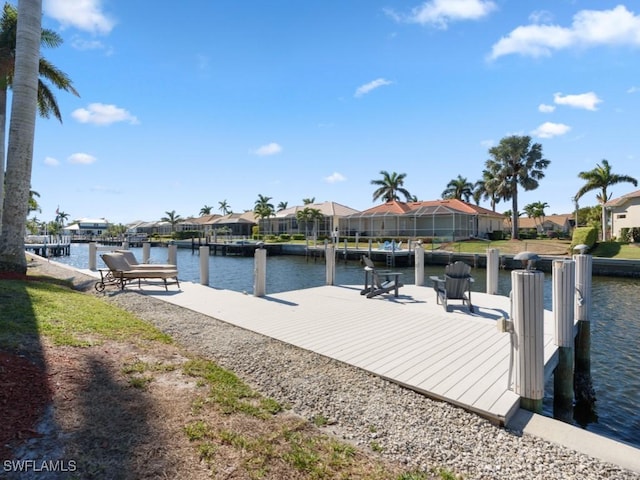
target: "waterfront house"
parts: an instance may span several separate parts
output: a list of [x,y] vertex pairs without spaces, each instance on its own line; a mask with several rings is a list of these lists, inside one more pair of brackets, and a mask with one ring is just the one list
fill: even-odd
[[610,213],[611,231],[614,238],[621,239],[623,229],[627,229],[640,228],[640,189],[617,198],[608,201],[604,206],[605,210]]
[[[261,227],[268,234],[283,234],[306,233],[308,229],[310,234],[315,234],[320,238],[324,237],[329,238],[337,226],[338,228],[342,218],[359,212],[357,210],[332,201],[328,201],[320,203],[314,203],[298,206],[290,207],[276,212],[274,216],[260,221]],[[315,221],[313,225],[308,225],[298,222],[298,212],[302,211],[306,208],[317,209],[321,213],[322,218]]]
[[[563,214],[555,215],[555,214],[537,218],[529,217],[520,217],[518,220],[518,229],[521,234],[529,232],[533,232],[537,235],[545,235],[549,237],[557,236],[562,237],[570,235],[574,226],[574,216],[571,214]],[[503,226],[505,232],[511,232],[511,221],[505,218]]]
[[65,227],[63,231],[65,235],[71,235],[73,240],[90,240],[94,237],[105,234],[109,226],[109,222],[103,218],[83,218],[75,221],[71,224]]
[[382,238],[405,237],[427,239],[438,238],[452,241],[477,237],[487,238],[502,230],[503,215],[499,213],[456,199],[410,202],[390,201],[367,210],[349,215],[340,219],[340,233],[352,236],[356,235]]

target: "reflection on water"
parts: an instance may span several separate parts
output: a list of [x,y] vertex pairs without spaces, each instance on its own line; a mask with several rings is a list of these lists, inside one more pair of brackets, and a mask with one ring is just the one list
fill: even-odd
[[[640,279],[594,277],[592,296],[591,349],[591,365],[592,383],[596,401],[582,401],[573,408],[574,423],[588,430],[640,447],[640,356],[637,347],[640,336],[640,302],[638,298]],[[325,285],[325,265],[322,259],[315,260],[297,256],[274,256],[267,259],[267,294]],[[210,261],[210,287],[243,292],[253,292],[253,258],[229,256],[211,256]],[[199,256],[186,249],[178,249],[179,280],[199,282]],[[344,285],[362,284],[364,280],[362,266],[357,262],[338,261],[336,267],[336,283]],[[55,260],[81,268],[88,267],[88,245],[73,244],[70,257],[61,257]],[[544,414],[553,416],[553,378],[545,386]],[[499,277],[499,295],[508,295],[510,290],[510,273],[502,270]],[[552,286],[550,274],[545,274],[544,304],[546,309],[552,308]],[[151,260],[155,263],[167,263],[167,248],[151,248]],[[485,270],[478,270],[475,274],[474,291],[484,292],[486,288]],[[393,270],[404,272],[403,284],[415,284],[414,268],[397,268]],[[425,276],[443,274],[443,266],[425,266]],[[142,249],[132,249],[138,258],[142,258]]]

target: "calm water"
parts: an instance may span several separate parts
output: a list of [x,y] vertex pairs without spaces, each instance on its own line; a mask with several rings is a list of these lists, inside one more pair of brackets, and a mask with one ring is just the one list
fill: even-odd
[[[640,353],[637,348],[640,337],[640,279],[594,277],[592,294],[591,361],[592,379],[597,401],[585,411],[576,409],[573,423],[590,431],[640,447]],[[274,256],[267,259],[267,294],[325,285],[325,265],[322,259],[315,260],[297,256]],[[253,291],[254,258],[230,256],[210,256],[210,287],[249,292]],[[181,280],[199,282],[199,256],[188,249],[178,249],[177,260]],[[338,261],[336,267],[336,284],[360,284],[364,281],[362,266],[356,262]],[[73,244],[70,256],[55,258],[60,262],[80,268],[88,268],[88,244]],[[553,416],[553,378],[546,386],[544,414]],[[545,274],[544,308],[552,309],[552,280],[550,274]],[[510,272],[500,271],[499,290],[500,295],[509,295],[510,287]],[[486,275],[484,270],[477,270],[473,291],[486,292]],[[152,263],[166,263],[168,250],[164,248],[151,248]],[[414,268],[395,268],[404,272],[403,281],[408,284],[414,283]],[[425,275],[442,275],[443,266],[432,267],[426,266]],[[138,258],[142,259],[142,249],[132,249]],[[104,267],[98,258],[98,268]]]

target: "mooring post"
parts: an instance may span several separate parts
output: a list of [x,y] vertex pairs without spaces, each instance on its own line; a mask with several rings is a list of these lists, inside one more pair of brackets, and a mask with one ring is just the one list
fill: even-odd
[[265,296],[266,292],[266,258],[267,250],[263,248],[259,248],[255,250],[254,259],[254,283],[253,287],[254,291],[254,296],[259,297]]
[[425,281],[424,256],[425,251],[423,247],[420,243],[416,243],[414,251],[415,255],[415,285],[419,286],[423,286]]
[[582,403],[593,404],[595,393],[592,384],[590,369],[591,321],[590,317],[591,311],[592,265],[592,255],[581,253],[573,256],[576,266],[575,305],[575,318],[577,322],[577,334],[575,340],[575,373],[574,384],[576,403]]
[[142,259],[143,263],[147,264],[150,260],[150,251],[151,243],[147,241],[148,242],[143,242],[142,247]]
[[93,271],[97,270],[97,243],[95,242],[90,242],[89,245],[89,269]]
[[570,423],[573,416],[574,386],[574,361],[573,356],[574,334],[574,305],[575,283],[575,260],[554,260],[552,265],[553,291],[552,307],[554,318],[554,343],[559,347],[558,354],[558,364],[554,373],[554,418]]
[[335,279],[336,253],[334,245],[331,244],[326,246],[325,258],[326,262],[326,285],[335,285]]
[[168,246],[168,262],[166,263],[173,265],[177,265],[177,246],[175,243],[171,242]]
[[490,248],[486,250],[487,259],[486,272],[487,277],[486,284],[486,293],[492,295],[496,295],[498,292],[499,264],[500,265],[499,249],[494,248]]
[[200,246],[199,251],[200,259],[199,257],[200,265],[200,284],[209,286],[209,246]]
[[345,264],[347,263],[348,251],[348,241],[346,237],[345,236],[344,243],[344,256]]
[[373,239],[369,238],[368,245],[368,255],[371,260],[372,258],[372,240]]
[[544,391],[544,380],[543,303],[544,273],[533,270],[515,270],[511,272],[512,288],[512,317],[516,345],[514,363],[514,392],[521,396],[521,406],[526,409],[541,414]]

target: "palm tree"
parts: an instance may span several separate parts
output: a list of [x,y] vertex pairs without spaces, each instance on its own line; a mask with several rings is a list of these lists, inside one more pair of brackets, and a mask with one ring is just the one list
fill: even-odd
[[539,185],[539,180],[545,177],[543,171],[551,162],[542,156],[542,146],[537,143],[531,144],[531,136],[514,136],[502,138],[498,145],[488,150],[492,158],[486,160],[486,166],[489,171],[497,175],[488,182],[491,191],[499,192],[503,199],[512,199],[512,239],[518,239],[518,218],[516,214],[518,210],[518,185],[527,190],[535,190]]
[[411,201],[413,197],[403,186],[406,173],[397,174],[396,172],[390,173],[384,170],[379,172],[383,178],[376,180],[371,180],[371,184],[379,187],[373,192],[373,202],[381,198],[386,202],[393,200],[399,200],[398,193],[402,194],[407,201]]
[[467,179],[458,174],[457,178],[453,179],[447,184],[447,188],[443,191],[441,195],[443,199],[454,199],[463,200],[463,197],[465,202],[469,202],[469,200],[473,193],[473,184],[469,183]]
[[69,218],[69,214],[63,211],[59,211],[59,207],[56,211],[55,223],[64,226],[65,220]]
[[199,214],[201,215],[199,216],[211,215],[212,206],[204,205],[200,210]]
[[36,211],[40,213],[42,212],[41,208],[36,199],[36,197],[40,198],[40,194],[38,192],[31,190],[29,190],[29,196],[27,214],[28,215],[32,212]]
[[303,198],[302,200],[304,205],[307,205],[315,203],[315,197],[310,197],[312,198]]
[[161,218],[161,221],[170,223],[172,233],[175,229],[175,225],[181,221],[182,217],[178,214],[177,215],[175,210],[171,210],[173,211],[166,211],[165,214],[166,216]]
[[41,31],[42,0],[18,0],[18,18],[16,28],[15,60],[14,67],[12,105],[8,144],[4,199],[2,225],[0,237],[0,270],[25,274],[27,270],[26,256],[24,254],[24,236],[30,190],[37,102],[38,70],[39,51]]
[[597,163],[595,168],[589,171],[579,172],[578,177],[587,182],[578,191],[574,197],[576,205],[579,199],[585,194],[590,191],[599,189],[601,191],[595,197],[602,206],[602,241],[606,241],[606,210],[603,205],[611,198],[611,194],[606,190],[611,186],[620,183],[631,183],[637,187],[637,180],[631,176],[615,174],[611,173],[611,167],[607,159],[603,159],[601,165]]
[[314,231],[315,229],[315,225],[317,220],[325,218],[320,209],[317,209],[309,207],[305,207],[304,209],[300,210],[296,213],[296,218],[299,224],[301,223],[305,225],[305,237],[308,237],[308,227],[309,223],[314,223]]
[[[5,153],[4,147],[5,143],[7,98],[7,89],[12,87],[15,67],[14,62],[16,46],[18,12],[11,4],[5,3],[2,16],[0,20],[0,160],[0,200],[3,196]],[[53,114],[62,124],[62,117],[55,97],[50,87],[44,80],[47,80],[58,88],[78,96],[78,92],[74,88],[69,77],[43,57],[39,57],[38,73],[42,79],[38,78],[37,99],[38,111],[41,117],[48,118]],[[62,37],[54,31],[47,29],[41,29],[40,45],[47,47],[57,47],[63,43]],[[2,205],[0,201],[0,222],[2,218]]]
[[275,212],[274,206],[269,202],[273,197],[264,196],[259,193],[258,198],[255,202],[254,207],[254,212],[257,217],[262,220],[266,218],[273,216]]
[[278,211],[284,210],[288,208],[288,202],[284,201],[280,201],[282,202],[279,202],[276,208],[277,208],[277,212]]
[[231,209],[229,205],[226,200],[221,201],[217,202],[219,203],[219,209],[223,214],[224,215],[231,213]]
[[472,195],[475,202],[478,206],[481,200],[489,200],[492,211],[496,212],[496,206],[499,201],[503,199],[503,196],[500,191],[494,189],[500,184],[494,180],[499,176],[497,172],[493,173],[486,169],[482,173],[482,179],[478,180],[474,185]]

